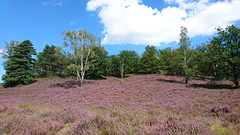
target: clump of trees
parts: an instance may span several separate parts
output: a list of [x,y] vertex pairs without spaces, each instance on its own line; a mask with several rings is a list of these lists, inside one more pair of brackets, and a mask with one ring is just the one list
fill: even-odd
[[35,49],[32,47],[32,43],[28,40],[21,43],[14,41],[6,44],[6,52],[2,55],[6,60],[4,63],[6,74],[3,78],[6,87],[32,83],[36,74],[40,77],[58,76],[61,77],[73,77],[77,78],[82,86],[85,78],[90,79],[102,79],[106,76],[125,77],[131,74],[142,74],[165,73],[181,76],[185,76],[185,83],[188,83],[192,76],[212,76],[217,80],[227,79],[232,80],[236,87],[239,87],[240,67],[240,29],[233,25],[224,29],[222,28],[217,28],[219,34],[215,37],[213,37],[208,41],[194,48],[190,47],[191,42],[188,36],[188,32],[186,27],[181,27],[179,46],[179,48],[175,49],[169,47],[167,48],[158,50],[156,47],[148,45],[145,49],[145,52],[140,56],[135,51],[125,50],[120,51],[119,54],[113,55],[108,55],[108,53],[101,44],[100,38],[96,37],[85,30],[63,32],[64,38],[64,48],[59,47],[52,45],[46,45],[43,51],[38,54],[36,60],[32,59],[32,55],[36,55]]

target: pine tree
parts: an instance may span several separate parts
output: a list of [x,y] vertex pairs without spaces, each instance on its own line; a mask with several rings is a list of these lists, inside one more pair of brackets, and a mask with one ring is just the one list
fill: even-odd
[[140,60],[141,71],[139,71],[145,74],[150,74],[157,73],[159,70],[158,63],[159,61],[157,57],[157,50],[155,46],[149,46],[149,45],[145,47],[146,50],[145,51],[142,55],[141,59]]
[[32,43],[28,40],[26,40],[21,43],[13,47],[13,51],[12,55],[9,56],[9,59],[4,67],[6,71],[6,75],[3,76],[3,80],[5,83],[4,87],[11,87],[19,85],[26,85],[31,83],[34,82],[34,76],[35,74],[33,68],[34,60],[32,57],[32,55],[36,55],[35,48],[34,50]]
[[89,60],[90,61],[89,68],[86,72],[86,78],[91,79],[102,79],[104,75],[105,76],[107,75],[108,65],[109,61],[107,56],[107,52],[104,47],[103,47],[99,45],[100,46],[94,46],[92,50],[92,54]]
[[55,54],[56,52],[55,50],[56,46],[52,45],[51,46],[47,45],[46,45],[43,51],[44,52],[40,52],[37,57],[38,57],[38,59],[35,64],[36,68],[40,75],[40,76],[45,77],[49,76],[50,75],[56,75],[57,69],[57,58]]

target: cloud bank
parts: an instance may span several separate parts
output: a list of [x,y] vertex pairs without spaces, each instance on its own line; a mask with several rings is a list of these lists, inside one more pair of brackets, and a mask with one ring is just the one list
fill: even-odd
[[167,43],[179,40],[180,27],[183,26],[187,27],[189,32],[189,36],[192,37],[202,35],[211,35],[215,33],[215,28],[219,26],[224,27],[231,24],[235,21],[240,20],[240,0],[221,0],[217,1],[209,0],[200,0],[196,1],[190,0],[165,0],[163,1],[170,6],[164,8],[160,10],[144,5],[144,2],[140,0],[90,0],[87,4],[87,11],[97,11],[99,16],[101,19],[101,23],[104,24],[104,31],[102,32],[105,36],[102,43],[105,44],[142,44],[159,45],[162,43]]

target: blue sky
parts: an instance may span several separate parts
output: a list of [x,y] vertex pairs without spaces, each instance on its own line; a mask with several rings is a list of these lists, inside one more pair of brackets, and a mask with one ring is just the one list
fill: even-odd
[[[178,36],[180,32],[180,26],[186,26],[189,31],[193,46],[206,41],[216,33],[215,28],[218,26],[224,27],[231,24],[235,24],[239,26],[240,14],[240,0],[231,0],[227,1],[221,0],[142,0],[0,0],[0,52],[4,49],[5,43],[13,40],[19,41],[30,40],[33,44],[37,52],[41,52],[46,44],[59,46],[63,47],[62,32],[82,28],[102,39],[102,44],[110,54],[118,54],[120,50],[134,50],[141,55],[144,51],[145,45],[155,45],[159,50],[168,47],[178,48]],[[0,65],[0,79],[4,72],[3,65]],[[0,57],[0,63],[4,60]]]

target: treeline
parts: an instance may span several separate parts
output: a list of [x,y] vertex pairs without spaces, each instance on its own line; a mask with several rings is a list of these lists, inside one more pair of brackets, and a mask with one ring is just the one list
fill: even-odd
[[20,85],[25,85],[33,82],[35,77],[47,77],[51,76],[68,77],[76,78],[81,81],[81,86],[84,79],[101,79],[107,76],[124,77],[134,74],[144,74],[165,73],[180,76],[185,76],[185,80],[186,84],[193,76],[212,76],[217,80],[227,79],[232,80],[236,87],[239,87],[240,67],[240,29],[233,25],[224,29],[222,28],[218,28],[218,37],[213,37],[203,44],[193,48],[189,39],[187,29],[182,26],[180,35],[179,48],[175,49],[170,47],[158,50],[155,46],[146,45],[145,52],[139,56],[136,51],[122,50],[116,55],[108,55],[108,53],[101,44],[100,39],[85,30],[63,32],[64,37],[64,47],[62,47],[51,45],[46,45],[43,51],[37,55],[37,59],[33,59],[31,55],[36,55],[36,53],[31,42],[27,40],[20,43],[16,41],[10,41],[10,43],[6,43],[6,52],[2,55],[6,60],[4,63],[4,67],[6,71],[6,75],[3,76],[4,86],[8,87]]

